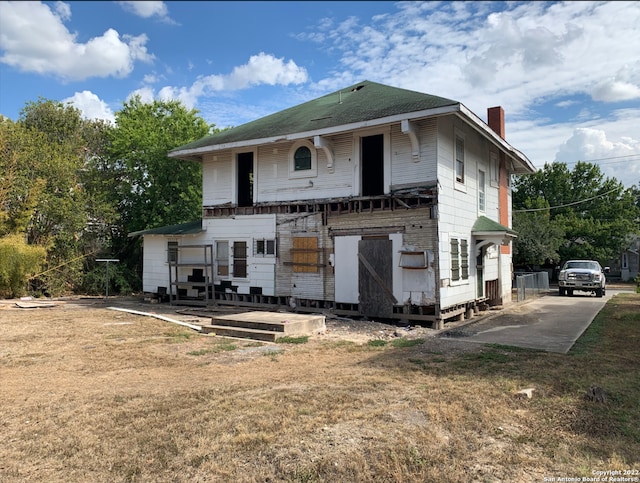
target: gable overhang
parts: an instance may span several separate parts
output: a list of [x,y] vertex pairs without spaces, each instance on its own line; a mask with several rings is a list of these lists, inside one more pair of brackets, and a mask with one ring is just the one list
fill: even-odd
[[348,132],[391,124],[407,122],[433,117],[457,113],[461,105],[457,104],[435,108],[399,114],[365,121],[334,126],[316,130],[292,133],[263,138],[242,140],[237,142],[216,144],[201,147],[170,152],[169,157],[193,161],[200,160],[203,155],[227,150],[240,149],[279,142],[294,141],[326,136],[331,136]]
[[484,136],[490,140],[494,145],[508,156],[511,162],[508,168],[511,173],[519,175],[524,174],[531,174],[536,172],[536,169],[531,161],[521,152],[516,149],[507,142],[475,114],[462,104],[459,105],[458,115],[465,121]]
[[[347,132],[393,124],[400,123],[406,133],[410,134],[412,123],[420,120],[454,114],[477,131],[508,156],[510,163],[508,167],[509,171],[514,174],[530,174],[536,171],[534,165],[524,154],[517,150],[502,138],[476,115],[462,104],[458,103],[451,105],[417,111],[410,112],[352,123],[334,126],[316,130],[292,133],[263,138],[251,139],[228,143],[215,144],[196,148],[173,151],[168,154],[169,157],[191,161],[202,161],[202,155],[228,150],[241,149],[280,142],[295,141],[302,139],[313,139],[316,146],[324,147],[322,143],[323,136],[331,136]],[[415,139],[411,143],[416,144]],[[418,154],[412,153],[414,157]],[[412,151],[416,151],[415,146]]]

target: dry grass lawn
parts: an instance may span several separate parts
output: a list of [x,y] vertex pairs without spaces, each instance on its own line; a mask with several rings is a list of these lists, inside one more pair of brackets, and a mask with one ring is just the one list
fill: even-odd
[[[206,336],[187,328],[156,319],[110,310],[100,304],[61,304],[51,308],[19,309],[6,303],[0,307],[0,482],[389,482],[542,482],[545,478],[592,477],[595,471],[627,471],[640,482],[640,350],[640,293],[614,296],[571,352],[564,355],[438,339],[402,339],[382,345],[336,337],[314,336],[305,344],[265,344]],[[584,400],[585,391],[594,384],[605,390],[605,404]],[[514,395],[519,389],[536,388],[531,399]]]

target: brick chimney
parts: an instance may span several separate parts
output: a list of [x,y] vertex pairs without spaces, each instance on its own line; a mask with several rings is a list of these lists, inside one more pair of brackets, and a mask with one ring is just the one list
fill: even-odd
[[495,106],[487,109],[487,123],[491,129],[499,135],[503,139],[505,139],[505,122],[504,111],[501,106]]
[[[509,175],[506,168],[506,160],[504,151],[499,151],[499,221],[503,226],[511,227],[509,212],[510,197],[509,196],[508,177]],[[504,111],[501,106],[493,107],[487,109],[487,123],[491,129],[503,139],[505,139],[505,120]],[[500,245],[500,253],[505,254],[511,254],[511,246]]]

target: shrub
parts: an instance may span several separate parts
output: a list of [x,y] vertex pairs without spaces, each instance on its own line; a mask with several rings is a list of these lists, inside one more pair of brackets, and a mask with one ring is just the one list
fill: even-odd
[[0,296],[5,297],[18,297],[25,294],[30,277],[38,273],[46,261],[46,249],[41,246],[27,244],[22,235],[8,235],[0,238]]

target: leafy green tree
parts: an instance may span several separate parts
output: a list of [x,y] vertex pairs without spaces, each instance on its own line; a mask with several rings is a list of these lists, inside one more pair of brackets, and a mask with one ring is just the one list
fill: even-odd
[[29,245],[47,247],[47,269],[32,280],[38,290],[53,295],[69,292],[79,285],[82,277],[83,260],[91,221],[102,220],[102,211],[108,212],[104,206],[91,200],[101,197],[89,182],[92,178],[93,162],[99,154],[95,147],[103,145],[108,126],[81,118],[80,111],[68,105],[42,98],[35,102],[25,104],[17,123],[4,118],[0,124],[0,167],[5,175],[0,178],[0,235],[21,234]]
[[563,240],[564,232],[561,226],[551,220],[548,202],[542,198],[525,201],[525,207],[521,210],[514,210],[513,217],[513,228],[519,234],[514,244],[514,264],[532,267],[540,266],[546,263],[556,264],[561,260],[558,252]]
[[[578,161],[573,170],[569,170],[565,163],[545,164],[544,168],[533,174],[518,178],[514,184],[513,199],[514,211],[519,217],[521,213],[534,213],[532,206],[536,203],[545,203],[549,208],[549,225],[555,227],[550,233],[554,236],[564,233],[558,246],[558,255],[561,260],[576,258],[589,258],[596,259],[605,264],[616,258],[626,242],[627,235],[638,232],[637,220],[639,212],[631,189],[625,189],[623,185],[614,178],[605,178],[597,165]],[[534,231],[525,237],[518,238],[515,243],[524,247],[535,243],[526,238],[539,236]]]
[[109,190],[112,205],[116,206],[120,217],[117,228],[112,235],[114,246],[121,260],[120,264],[141,273],[141,249],[139,240],[130,240],[127,235],[134,231],[191,221],[200,218],[202,207],[202,169],[200,164],[182,161],[167,157],[168,151],[207,135],[211,127],[198,115],[198,111],[186,108],[178,101],[156,101],[144,104],[139,97],[134,97],[124,104],[123,108],[116,113],[116,125],[109,138],[108,153],[108,166],[104,167],[105,172],[110,173]]
[[115,193],[122,218],[122,227],[125,233],[165,225],[177,224],[194,220],[201,216],[202,202],[202,172],[200,164],[168,158],[167,154],[170,150],[209,134],[209,125],[193,110],[188,110],[178,101],[156,101],[144,104],[138,96],[124,104],[123,109],[116,113],[116,126],[110,139],[109,154],[111,165],[118,182]]

